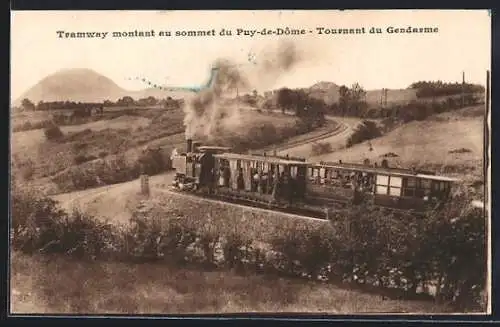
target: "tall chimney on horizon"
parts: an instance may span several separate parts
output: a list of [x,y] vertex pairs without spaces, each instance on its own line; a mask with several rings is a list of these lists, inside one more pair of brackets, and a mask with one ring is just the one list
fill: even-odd
[[190,139],[187,139],[186,144],[186,151],[187,153],[192,152],[192,141],[193,143],[192,139],[188,138]]

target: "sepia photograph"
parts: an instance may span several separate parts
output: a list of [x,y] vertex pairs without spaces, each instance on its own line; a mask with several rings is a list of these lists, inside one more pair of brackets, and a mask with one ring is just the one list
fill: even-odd
[[116,315],[259,314],[384,315],[489,314],[491,310],[491,122],[490,118],[491,14],[488,10],[325,10],[123,11],[11,11],[10,128],[9,315]]

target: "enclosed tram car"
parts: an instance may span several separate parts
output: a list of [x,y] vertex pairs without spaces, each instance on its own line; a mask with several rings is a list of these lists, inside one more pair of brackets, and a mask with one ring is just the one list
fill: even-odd
[[272,207],[302,210],[312,212],[324,213],[326,208],[366,202],[395,209],[422,212],[430,208],[434,208],[450,198],[452,184],[457,180],[447,177],[437,176],[430,172],[393,168],[368,164],[334,163],[329,162],[309,163],[303,158],[294,158],[271,155],[251,155],[231,153],[227,147],[202,146],[199,142],[188,140],[186,152],[172,156],[173,168],[177,171],[172,185],[179,190],[195,192],[228,200],[242,201]]
[[422,211],[433,208],[447,201],[451,196],[452,185],[458,180],[448,177],[438,176],[431,172],[408,169],[381,167],[369,164],[335,163],[328,163],[322,162],[308,167],[308,194],[310,198],[326,202],[360,203],[365,202],[370,202],[380,206],[389,207],[396,209]]

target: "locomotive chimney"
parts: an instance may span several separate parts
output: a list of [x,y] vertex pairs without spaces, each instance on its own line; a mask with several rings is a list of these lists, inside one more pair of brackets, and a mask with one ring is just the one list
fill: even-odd
[[192,152],[192,143],[193,143],[192,139],[187,139],[186,150],[187,153]]

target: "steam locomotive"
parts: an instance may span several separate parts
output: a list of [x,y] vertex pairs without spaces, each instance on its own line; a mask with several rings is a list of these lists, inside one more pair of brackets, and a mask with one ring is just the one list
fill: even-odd
[[363,164],[323,162],[309,163],[303,158],[295,158],[273,154],[255,155],[232,153],[228,147],[205,146],[188,138],[185,153],[172,153],[172,165],[176,172],[173,184],[174,189],[220,199],[230,202],[238,202],[322,218],[333,208],[366,202],[397,210],[411,210],[421,213],[431,208],[441,205],[450,199],[452,186],[458,180],[448,177],[438,176],[431,172],[389,167],[386,161],[380,166],[367,162]]

